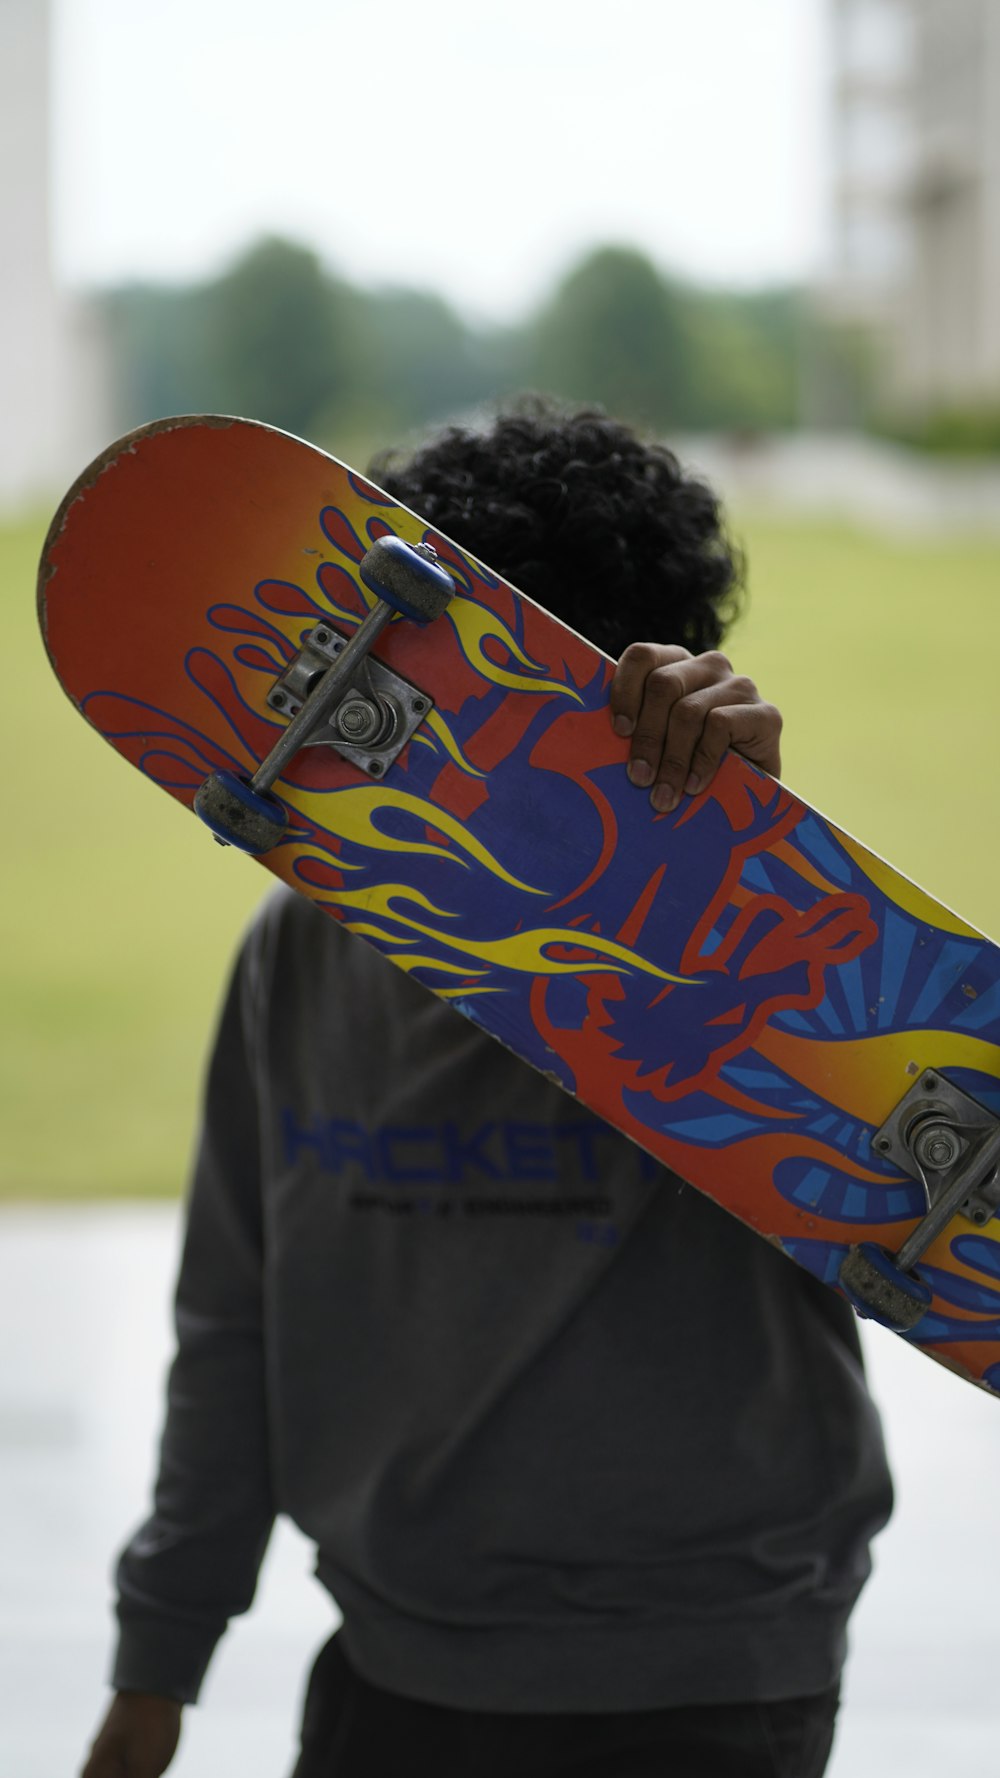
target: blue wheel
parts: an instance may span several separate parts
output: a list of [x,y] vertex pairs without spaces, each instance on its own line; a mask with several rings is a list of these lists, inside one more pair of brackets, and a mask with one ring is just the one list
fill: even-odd
[[381,599],[410,620],[424,625],[441,615],[454,594],[455,586],[450,574],[439,564],[432,554],[426,555],[397,536],[387,536],[375,541],[360,563],[360,576],[365,585]]
[[260,855],[273,849],[283,837],[287,826],[287,813],[277,798],[254,790],[246,780],[229,771],[221,771],[211,775],[200,787],[194,799],[194,810],[220,842],[254,855]]
[[842,1289],[859,1315],[901,1333],[915,1329],[932,1301],[932,1292],[915,1274],[904,1272],[896,1264],[892,1255],[873,1243],[863,1243],[850,1249],[841,1265],[839,1277]]

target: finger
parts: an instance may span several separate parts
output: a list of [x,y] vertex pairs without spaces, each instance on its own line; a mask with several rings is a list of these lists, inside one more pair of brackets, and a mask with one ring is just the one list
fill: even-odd
[[[731,708],[756,699],[756,689],[749,680],[730,675],[721,682],[697,687],[677,700],[671,708],[660,761],[655,774],[652,799],[655,807],[662,813],[676,807],[683,793],[694,794],[690,786],[696,783],[701,790],[710,781],[727,747],[731,723]],[[723,718],[716,713],[728,709],[730,717]]]
[[722,696],[718,681],[733,678],[728,662],[720,655],[709,653],[658,666],[648,674],[642,689],[642,702],[636,721],[630,756],[629,775],[633,783],[644,787],[654,784],[660,776],[666,754],[667,778],[681,789],[688,773],[690,759],[702,727],[705,711],[697,702],[685,711],[687,700],[706,693]]
[[644,688],[651,673],[660,667],[693,658],[688,650],[679,645],[636,643],[629,646],[624,652],[616,667],[609,691],[610,712],[615,731],[624,737],[634,733],[642,707]]
[[[780,744],[782,717],[776,707],[761,700],[751,682],[735,680],[724,689],[731,702],[711,708],[706,714],[701,738],[692,757],[690,781],[684,785],[688,794],[696,794],[709,783],[726,750],[731,748],[773,776],[779,775],[781,767]],[[738,704],[732,695],[744,684],[749,693]]]
[[[709,786],[730,747],[775,776],[780,769],[780,712],[760,699],[750,681],[735,680],[685,699],[672,711],[670,728],[659,773],[650,797],[655,808],[664,813],[677,806],[682,794],[694,797]],[[716,691],[729,698],[742,695],[744,702],[721,704],[713,702]]]

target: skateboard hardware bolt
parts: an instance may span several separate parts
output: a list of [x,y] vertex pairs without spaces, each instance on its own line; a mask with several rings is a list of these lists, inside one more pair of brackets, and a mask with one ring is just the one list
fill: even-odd
[[337,727],[347,736],[354,739],[362,739],[372,732],[378,724],[378,715],[370,705],[359,700],[352,700],[346,707],[342,707],[337,713]]
[[946,1123],[933,1122],[926,1125],[913,1136],[912,1143],[914,1157],[923,1166],[938,1172],[944,1171],[957,1161],[962,1151],[962,1142],[954,1129]]
[[387,728],[392,729],[395,725],[390,712],[382,708],[372,700],[347,694],[330,719],[335,732],[345,740],[357,746],[378,741]]

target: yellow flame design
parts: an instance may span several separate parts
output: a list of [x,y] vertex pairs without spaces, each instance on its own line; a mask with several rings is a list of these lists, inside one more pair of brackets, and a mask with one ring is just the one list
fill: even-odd
[[[547,692],[565,696],[582,705],[583,700],[573,688],[563,683],[530,676],[532,669],[536,674],[540,669],[520,647],[512,633],[496,613],[467,598],[457,596],[448,608],[448,615],[453,624],[464,654],[476,672],[499,685],[520,691]],[[499,640],[511,658],[530,670],[526,675],[497,666],[486,654],[484,644],[490,640]]]
[[[466,760],[446,721],[437,710],[432,709],[426,717],[424,726],[429,728],[436,734],[454,763],[466,774],[483,779],[487,774],[473,766]],[[413,739],[428,739],[418,730]]]
[[[464,977],[462,985],[449,988],[435,983],[434,992],[440,998],[454,998],[477,994],[496,993],[498,988],[471,985],[468,977],[481,978],[489,973],[485,970],[475,970],[462,963],[456,963],[429,955],[407,951],[385,951],[387,959],[408,974],[418,969],[427,969],[439,974]],[[356,935],[384,942],[388,936],[380,927],[362,922],[344,922],[345,928]],[[415,934],[413,938],[395,938],[393,942],[400,944],[413,944],[419,942]]]
[[[289,874],[293,861],[296,866],[303,860],[313,859],[325,869],[333,868],[344,873],[362,870],[366,867],[363,862],[348,862],[328,848],[300,841],[283,845],[280,855],[283,866],[287,863],[288,870],[283,869],[280,874],[288,876],[288,880],[310,897],[321,897],[327,892],[322,888],[309,886]],[[283,799],[289,803],[293,800],[291,791],[286,789]]]
[[529,885],[513,875],[451,815],[428,800],[397,790],[366,783],[324,797],[283,784],[284,799],[331,832],[359,846],[382,852],[422,854],[447,858],[468,869],[467,861],[448,847],[428,841],[405,840],[384,834],[375,822],[378,814],[386,810],[398,810],[446,835],[452,843],[503,882],[531,894],[546,894],[545,890]]
[[[614,966],[650,975],[664,982],[696,986],[692,979],[665,971],[616,941],[571,928],[540,927],[489,940],[476,940],[466,935],[439,930],[401,911],[401,903],[409,903],[442,920],[455,920],[456,914],[438,907],[418,890],[399,884],[335,892],[337,906],[359,909],[367,917],[390,921],[452,950],[499,968],[532,975],[560,976],[605,972]],[[546,955],[549,947],[559,944],[594,952],[593,961],[558,961]],[[365,922],[346,919],[344,925],[363,936],[386,938],[387,934]]]
[[[419,968],[425,968],[443,974],[455,976],[483,978],[489,973],[485,970],[475,970],[467,967],[463,964],[425,954],[409,952],[386,952],[387,958],[408,973]],[[358,932],[361,928],[354,926],[351,930]]]

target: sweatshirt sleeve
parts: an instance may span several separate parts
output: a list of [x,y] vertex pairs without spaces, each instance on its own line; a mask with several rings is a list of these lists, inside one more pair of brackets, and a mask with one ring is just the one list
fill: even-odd
[[140,1690],[194,1702],[214,1648],[230,1617],[249,1608],[274,1517],[269,1465],[262,1328],[263,1239],[260,1184],[258,1106],[252,1067],[253,1012],[250,956],[245,950],[226,999],[208,1073],[206,1102],[191,1190],[175,1310],[177,1347],[169,1378],[166,1415],[152,1513],[123,1550],[117,1568],[119,1640],[110,1683],[118,1690]]

